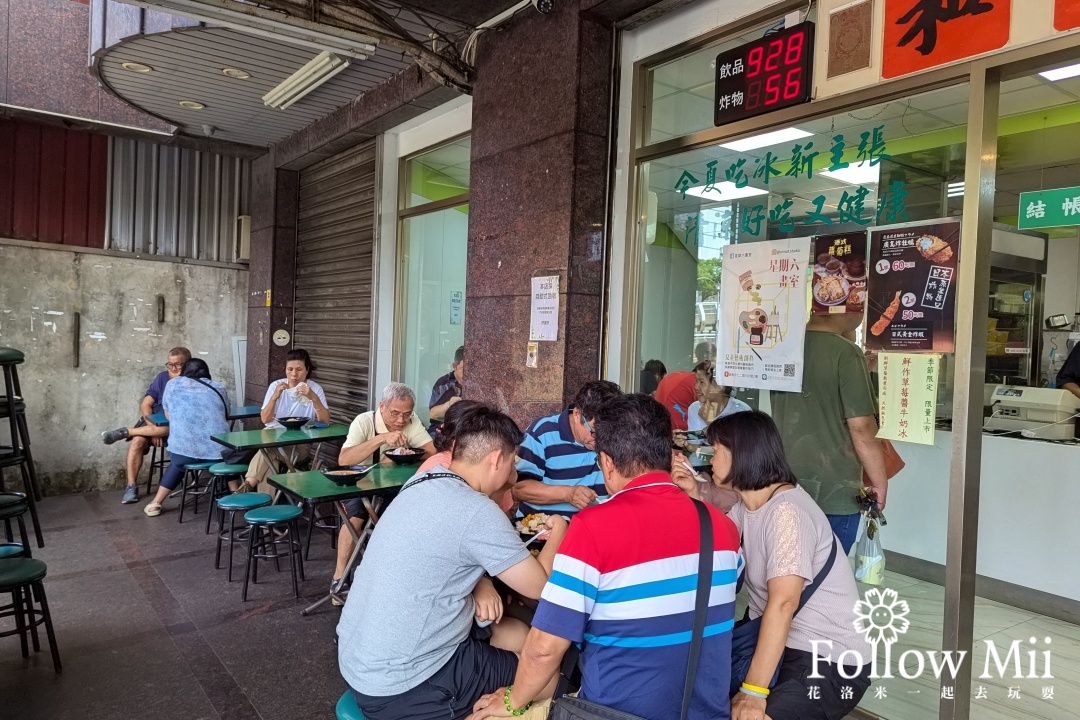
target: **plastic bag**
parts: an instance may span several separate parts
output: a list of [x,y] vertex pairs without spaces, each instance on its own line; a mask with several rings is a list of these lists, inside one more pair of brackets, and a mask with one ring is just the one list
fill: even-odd
[[855,550],[855,577],[857,581],[869,585],[881,585],[884,578],[885,558],[880,539],[880,525],[868,514],[864,514],[862,522],[863,526]]

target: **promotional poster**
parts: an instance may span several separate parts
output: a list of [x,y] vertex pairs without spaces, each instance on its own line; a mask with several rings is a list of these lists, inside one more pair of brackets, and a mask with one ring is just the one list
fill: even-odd
[[812,253],[814,260],[812,280],[812,309],[814,314],[863,313],[865,308],[867,277],[866,255],[867,249],[867,235],[865,231],[851,233],[817,236],[813,238]]

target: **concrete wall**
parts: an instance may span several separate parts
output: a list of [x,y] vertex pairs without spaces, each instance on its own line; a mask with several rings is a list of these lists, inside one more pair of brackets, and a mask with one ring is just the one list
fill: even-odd
[[[18,368],[29,419],[32,447],[44,490],[48,495],[120,487],[127,443],[106,447],[99,438],[102,431],[135,422],[139,404],[152,378],[163,369],[168,348],[183,344],[208,363],[214,378],[225,383],[232,401],[236,391],[232,337],[245,335],[248,272],[240,269],[117,257],[105,254],[48,249],[0,241],[0,345],[19,348],[28,359]],[[81,313],[78,368],[73,367],[73,313]],[[165,322],[157,323],[156,296],[165,298]]]

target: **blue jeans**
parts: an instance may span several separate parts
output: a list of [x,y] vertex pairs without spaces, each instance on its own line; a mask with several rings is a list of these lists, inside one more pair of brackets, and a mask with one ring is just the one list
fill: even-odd
[[[205,459],[193,458],[170,452],[170,464],[165,471],[160,480],[160,486],[172,491],[180,484],[184,477],[186,465],[199,462],[207,462],[211,460]],[[214,462],[220,462],[220,458],[212,460]]]
[[835,534],[839,539],[845,555],[849,553],[856,540],[862,515],[858,513],[847,515],[826,515]]

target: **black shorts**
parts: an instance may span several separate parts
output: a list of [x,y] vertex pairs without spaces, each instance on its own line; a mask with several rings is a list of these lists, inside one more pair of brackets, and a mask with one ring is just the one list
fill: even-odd
[[464,718],[470,714],[475,703],[484,695],[513,682],[519,660],[514,652],[491,647],[487,643],[470,636],[458,646],[450,660],[430,678],[407,692],[392,696],[368,696],[353,690],[354,699],[368,720],[440,720]]
[[362,500],[357,498],[343,501],[342,503],[348,517],[363,517],[367,515],[363,505]]
[[[870,685],[870,664],[864,665],[853,680],[840,676],[837,665],[818,661],[818,673],[824,677],[812,679],[808,677],[814,672],[812,653],[786,647],[778,679],[767,700],[766,713],[772,720],[841,720],[856,707]],[[845,666],[845,675],[854,675],[855,667]]]

